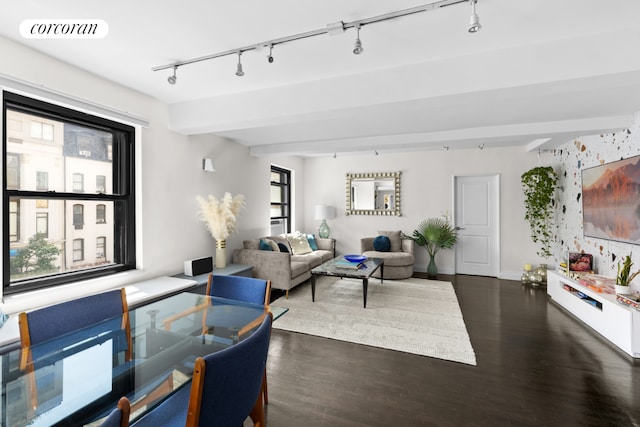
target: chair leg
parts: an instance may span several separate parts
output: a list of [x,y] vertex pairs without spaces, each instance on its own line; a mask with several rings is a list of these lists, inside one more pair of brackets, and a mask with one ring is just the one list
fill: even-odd
[[264,403],[265,405],[268,404],[268,395],[267,378],[266,367],[265,370],[262,383],[262,388]]
[[289,290],[286,290],[285,293],[285,298],[288,299],[289,297]]
[[259,394],[258,398],[250,414],[250,417],[254,424],[254,427],[265,427],[264,401],[263,400],[263,389]]
[[138,401],[130,405],[132,413],[137,411],[143,407],[149,405],[159,398],[166,395],[170,393],[174,390],[173,385],[173,374],[170,374],[166,379],[153,390],[148,394]]

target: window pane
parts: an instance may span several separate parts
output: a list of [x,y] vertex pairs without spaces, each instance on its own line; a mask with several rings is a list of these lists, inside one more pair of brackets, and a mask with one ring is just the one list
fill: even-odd
[[280,203],[283,201],[282,198],[282,191],[281,187],[277,186],[271,186],[271,202],[274,203]]
[[19,234],[19,221],[20,215],[19,206],[19,200],[12,199],[9,203],[9,241],[14,242],[18,241],[20,237]]
[[41,191],[47,191],[48,189],[48,172],[38,171],[37,170],[36,185],[36,190]]
[[273,172],[272,170],[271,175],[271,181],[279,183],[281,178],[281,174],[277,172]]
[[5,295],[66,284],[77,281],[106,276],[136,268],[135,231],[135,178],[134,167],[135,129],[127,125],[12,93],[2,91],[4,133],[3,152],[5,158],[3,200],[4,258],[10,260],[3,270],[3,290]]
[[[112,182],[112,153],[113,135],[107,132],[61,121],[54,121],[18,111],[7,109],[7,119],[16,125],[7,128],[7,166],[6,177],[9,188],[29,191],[33,190],[44,191],[37,187],[42,183],[36,178],[35,171],[48,174],[47,190],[62,192],[86,192],[112,194],[112,188],[107,188],[106,184]],[[22,159],[26,182],[20,182],[20,155]],[[96,188],[89,188],[96,182]]]
[[100,193],[106,193],[106,177],[103,175],[97,175],[96,178],[96,187],[95,192]]
[[[12,209],[17,211],[13,216],[22,218],[20,222],[15,221],[15,227],[20,228],[25,232],[16,235],[16,240],[10,243],[11,280],[37,277],[113,264],[114,247],[107,247],[106,242],[114,242],[113,227],[105,224],[87,224],[76,230],[74,223],[76,216],[82,218],[84,211],[97,209],[98,203],[91,201],[85,201],[81,204],[59,200],[47,200],[48,209],[37,208],[36,200],[30,199],[11,200]],[[113,223],[113,203],[100,203],[105,214],[107,222]],[[85,247],[84,242],[98,242],[100,237],[104,243],[101,247],[96,244],[95,253],[91,247]],[[20,239],[20,234],[28,237]]]
[[84,259],[84,239],[76,239],[74,240],[73,241],[73,260],[74,262],[83,261]]
[[6,185],[8,189],[18,189],[20,184],[20,158],[18,154],[8,153],[6,157],[7,161],[6,181]]
[[96,262],[104,262],[106,259],[106,237],[102,236],[96,238]]
[[104,224],[106,221],[106,206],[103,204],[100,204],[96,205],[96,223],[100,224]]
[[36,215],[36,233],[39,234],[43,235],[43,237],[48,237],[48,213],[46,212],[37,212]]

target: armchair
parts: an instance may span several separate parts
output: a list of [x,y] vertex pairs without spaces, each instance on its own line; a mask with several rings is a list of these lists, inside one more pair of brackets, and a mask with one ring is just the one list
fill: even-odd
[[[361,239],[361,254],[370,257],[375,257],[384,259],[384,279],[404,279],[412,277],[414,269],[414,241],[409,239],[400,239],[400,231],[391,233],[388,232],[384,235],[388,235],[392,241],[389,251],[379,251],[374,248],[374,241],[375,237],[366,237]],[[380,269],[372,276],[380,278]]]

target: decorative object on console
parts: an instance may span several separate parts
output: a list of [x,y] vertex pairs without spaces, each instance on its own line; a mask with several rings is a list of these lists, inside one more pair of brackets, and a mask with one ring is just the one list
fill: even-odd
[[219,202],[214,196],[209,195],[207,199],[197,195],[196,199],[200,206],[199,215],[200,220],[206,223],[208,229],[213,237],[216,241],[216,260],[215,264],[216,268],[226,268],[226,239],[237,230],[239,214],[244,204],[245,197],[240,193],[234,197],[227,191]]
[[427,251],[430,258],[427,269],[428,279],[436,279],[438,270],[435,260],[435,256],[440,249],[451,249],[457,242],[457,234],[455,229],[446,218],[430,218],[421,222],[413,233],[413,237],[405,236],[405,237],[413,240],[419,246],[424,247]]
[[593,256],[590,254],[583,253],[569,252],[568,257],[568,261],[569,271],[589,272],[593,270]]
[[533,285],[542,285],[546,284],[547,280],[547,264],[540,264],[540,266],[534,270],[529,273],[529,282]]
[[521,179],[522,186],[525,197],[525,206],[526,210],[525,219],[530,223],[532,241],[541,245],[537,253],[541,257],[547,258],[553,255],[551,252],[551,245],[553,234],[553,224],[554,212],[553,199],[555,191],[557,187],[558,177],[552,167],[548,166],[546,167],[538,166],[522,174]]
[[630,272],[633,263],[629,254],[625,256],[623,263],[618,262],[617,267],[617,272],[616,281],[615,285],[616,293],[626,294],[630,294],[629,289],[630,284],[639,273],[640,275],[640,270],[633,273]]
[[184,274],[187,276],[195,276],[211,272],[213,269],[213,257],[206,257],[198,259],[188,260],[184,262]]
[[315,208],[315,220],[322,220],[322,222],[318,229],[318,233],[319,237],[324,238],[328,238],[330,234],[330,229],[326,221],[328,219],[335,219],[335,209],[333,206],[321,205],[317,205]]

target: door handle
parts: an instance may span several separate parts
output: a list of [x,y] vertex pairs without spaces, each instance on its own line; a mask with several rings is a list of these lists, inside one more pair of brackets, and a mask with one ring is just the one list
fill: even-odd
[[456,232],[457,231],[461,230],[465,230],[465,228],[459,227],[455,227]]

